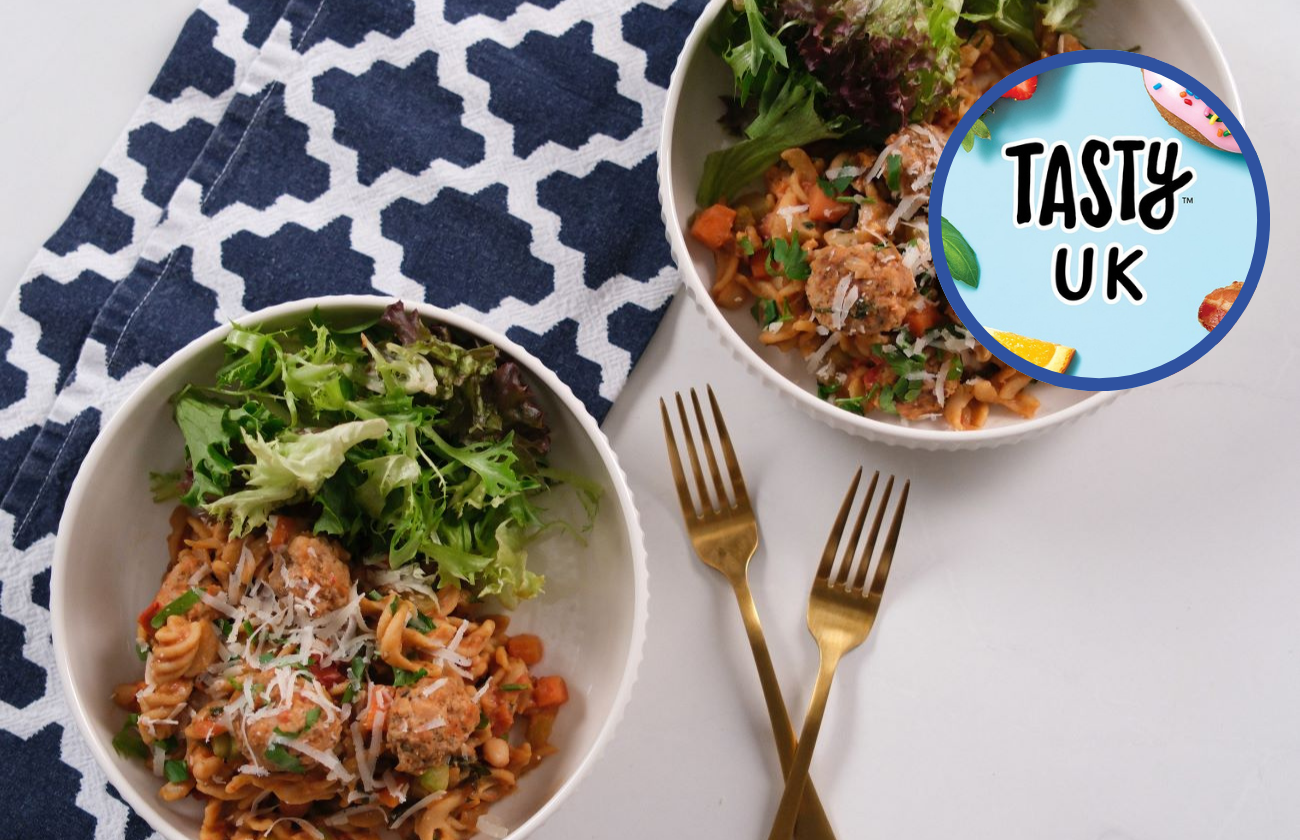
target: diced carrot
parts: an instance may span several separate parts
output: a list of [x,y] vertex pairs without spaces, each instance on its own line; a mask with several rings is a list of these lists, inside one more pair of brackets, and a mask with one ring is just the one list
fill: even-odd
[[698,240],[712,249],[719,249],[731,239],[732,227],[736,217],[736,211],[721,202],[701,211],[697,216],[691,227],[691,233]]
[[831,196],[825,193],[819,185],[814,184],[811,188],[807,189],[809,210],[808,209],[809,219],[820,222],[836,222],[843,218],[849,211],[850,205],[846,203],[837,201]]
[[295,518],[281,515],[277,517],[276,523],[269,540],[269,547],[273,550],[281,548],[287,544],[302,528],[302,524]]
[[506,644],[507,652],[513,657],[520,659],[528,666],[532,666],[540,662],[543,656],[543,645],[541,640],[538,636],[530,634],[520,634],[510,638]]
[[749,262],[751,273],[751,277],[755,279],[769,279],[769,275],[766,269],[767,252],[763,249],[759,249],[750,257]]
[[398,807],[400,801],[396,795],[386,787],[375,789],[375,796],[381,804],[388,808],[392,809]]
[[137,620],[139,624],[147,633],[151,632],[151,622],[154,616],[162,609],[162,605],[156,600],[155,600],[140,613]]
[[363,714],[362,723],[363,729],[369,730],[374,727],[376,716],[379,711],[386,711],[391,703],[394,690],[391,686],[372,684],[369,689],[366,708]]
[[569,698],[567,685],[561,676],[545,676],[536,680],[534,687],[533,697],[535,705],[540,708],[552,708],[560,706],[567,702]]
[[910,309],[904,319],[906,325],[913,336],[921,336],[927,331],[937,326],[942,320],[942,314],[938,306],[929,303],[921,310]]

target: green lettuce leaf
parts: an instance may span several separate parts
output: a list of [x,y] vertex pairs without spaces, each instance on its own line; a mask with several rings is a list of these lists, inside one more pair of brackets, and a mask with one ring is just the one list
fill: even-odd
[[405,454],[398,453],[371,459],[361,462],[356,466],[368,477],[356,490],[356,499],[366,513],[375,518],[380,517],[390,494],[396,489],[413,485],[420,480],[420,468],[415,459]]
[[1077,34],[1085,16],[1092,8],[1095,0],[1045,0],[1036,4],[1044,26],[1055,31]]
[[469,444],[463,447],[452,446],[430,427],[422,430],[442,454],[467,467],[478,475],[483,481],[485,493],[491,496],[502,497],[529,489],[534,489],[538,486],[534,481],[531,487],[522,480],[512,467],[518,459],[513,443],[513,434],[507,434],[501,441]]
[[211,498],[223,496],[230,486],[231,472],[235,465],[229,456],[232,438],[224,424],[228,406],[204,399],[187,390],[182,392],[175,402],[174,417],[184,439],[186,455],[192,471],[192,484],[181,500],[186,504],[194,508]]
[[986,23],[996,31],[1007,37],[1022,54],[1031,57],[1038,57],[1039,47],[1034,33],[1037,16],[1034,0],[966,0],[961,17],[969,22]]
[[523,528],[513,521],[505,521],[495,530],[496,551],[495,560],[486,570],[485,581],[479,590],[480,596],[495,595],[507,609],[513,609],[519,602],[540,595],[544,582],[542,577],[526,569],[528,535]]
[[286,433],[269,442],[257,437],[245,436],[244,443],[255,459],[253,463],[238,467],[247,477],[246,488],[204,505],[204,509],[216,516],[229,518],[236,536],[265,524],[268,516],[275,508],[318,492],[323,483],[339,469],[348,450],[360,442],[385,436],[389,427],[385,420],[376,419],[348,422],[322,431],[300,434]]

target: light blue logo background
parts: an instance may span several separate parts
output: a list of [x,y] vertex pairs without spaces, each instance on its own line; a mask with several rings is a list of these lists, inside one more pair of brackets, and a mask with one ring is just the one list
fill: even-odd
[[[1147,371],[1180,356],[1208,336],[1197,317],[1203,298],[1214,289],[1247,279],[1257,236],[1257,203],[1253,181],[1244,156],[1206,147],[1181,134],[1164,120],[1148,96],[1139,67],[1090,62],[1057,68],[1041,74],[1036,94],[1028,101],[998,100],[985,119],[993,139],[977,139],[970,154],[958,149],[943,187],[941,211],[964,235],[978,257],[981,273],[979,289],[953,283],[980,325],[1067,345],[1077,350],[1067,374],[1088,377],[1117,377]],[[1192,168],[1197,180],[1179,195],[1176,221],[1161,234],[1148,233],[1138,224],[1113,223],[1107,230],[1015,228],[1013,222],[1014,162],[1000,156],[1004,145],[1032,138],[1070,143],[1075,161],[1075,189],[1084,193],[1088,189],[1077,168],[1080,147],[1087,137],[1135,136],[1181,141],[1179,169]],[[1098,285],[1089,300],[1071,307],[1053,294],[1053,253],[1059,244],[1072,246],[1071,287],[1077,287],[1080,249],[1090,243],[1098,246],[1098,283],[1103,281],[1106,245],[1143,246],[1148,256],[1130,272],[1148,294],[1140,307],[1125,298],[1107,304]],[[1103,174],[1118,201],[1121,167],[1118,158]],[[1035,159],[1034,205],[1036,210],[1045,158]]]

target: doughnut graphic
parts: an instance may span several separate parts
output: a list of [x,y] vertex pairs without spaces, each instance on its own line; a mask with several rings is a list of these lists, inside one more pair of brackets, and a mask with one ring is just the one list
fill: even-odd
[[1230,129],[1211,108],[1201,101],[1197,93],[1168,78],[1144,69],[1142,73],[1147,92],[1161,115],[1170,125],[1189,138],[1203,145],[1232,153],[1240,154],[1240,148]]

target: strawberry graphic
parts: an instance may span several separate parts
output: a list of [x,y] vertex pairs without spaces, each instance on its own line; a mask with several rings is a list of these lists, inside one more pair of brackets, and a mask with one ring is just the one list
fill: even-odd
[[1038,77],[1034,76],[1023,81],[1002,94],[1002,98],[1008,98],[1019,101],[1029,100],[1036,91],[1038,83]]

